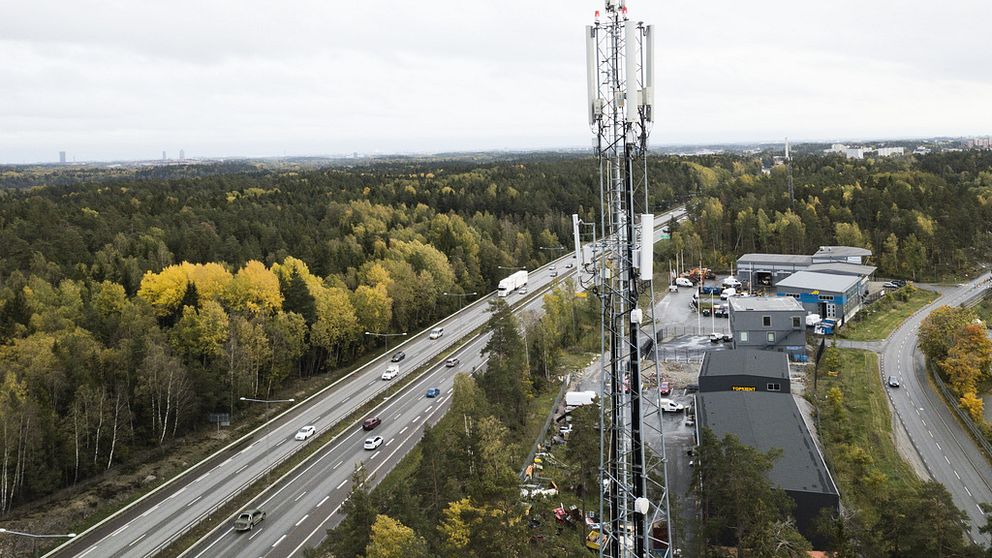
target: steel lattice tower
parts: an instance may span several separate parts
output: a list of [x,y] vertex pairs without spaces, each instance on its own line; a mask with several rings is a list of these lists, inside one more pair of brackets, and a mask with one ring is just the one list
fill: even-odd
[[[625,0],[606,0],[603,18],[597,11],[595,23],[586,28],[588,79],[588,120],[595,134],[594,149],[599,159],[602,245],[601,256],[585,266],[594,273],[595,291],[602,302],[601,433],[601,556],[613,558],[671,556],[671,530],[660,395],[657,387],[660,383],[654,314],[653,266],[654,218],[649,211],[646,153],[653,106],[652,27],[629,20]],[[654,358],[641,360],[651,350],[655,351]]]

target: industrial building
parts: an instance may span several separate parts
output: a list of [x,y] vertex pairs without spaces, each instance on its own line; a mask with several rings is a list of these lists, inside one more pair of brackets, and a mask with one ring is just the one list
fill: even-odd
[[812,257],[812,263],[825,263],[838,262],[856,264],[864,264],[863,258],[870,257],[872,252],[864,248],[848,246],[820,246],[818,250]]
[[[817,516],[825,509],[839,512],[839,492],[820,452],[792,396],[786,393],[721,391],[702,393],[696,396],[697,440],[702,429],[709,428],[719,439],[730,433],[744,444],[763,452],[778,448],[782,452],[767,475],[773,485],[783,490],[796,503],[793,512],[799,531],[815,545],[821,542],[814,526]],[[784,357],[779,353],[768,353],[779,356],[784,365]]]
[[755,253],[742,255],[737,261],[737,275],[740,280],[750,284],[752,288],[776,286],[781,280],[799,271],[825,271],[833,273],[856,275],[867,281],[877,268],[864,265],[864,259],[871,256],[871,251],[863,248],[847,246],[821,246],[814,255],[771,254]]
[[705,354],[699,376],[699,393],[707,393],[724,391],[765,392],[777,392],[789,394],[791,389],[787,356],[780,352],[745,349],[722,351],[710,351]]
[[832,274],[819,272],[800,271],[775,284],[777,296],[787,296],[797,299],[808,312],[816,314],[826,319],[833,319],[840,323],[844,323],[860,310],[866,292],[862,284],[862,279],[857,276]]
[[756,349],[785,352],[794,360],[802,360],[805,355],[806,336],[805,309],[799,301],[791,297],[731,297],[729,308],[730,329],[733,334],[733,349]]

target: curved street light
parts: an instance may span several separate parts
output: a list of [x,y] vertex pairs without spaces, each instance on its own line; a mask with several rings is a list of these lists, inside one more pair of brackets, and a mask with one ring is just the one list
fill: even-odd
[[406,336],[409,334],[407,332],[397,333],[382,333],[366,331],[363,333],[368,336],[385,337],[386,341],[386,352],[389,353],[389,338],[399,336]]
[[[262,403],[266,405],[266,417],[269,413],[269,405],[273,403],[294,403],[296,398],[284,399],[274,399],[270,400],[266,399],[260,399],[244,397],[240,397],[239,399],[245,402]],[[271,445],[270,432],[266,432],[265,436],[266,442],[266,469],[265,473],[267,482],[271,466]]]
[[9,534],[19,536],[28,537],[32,539],[32,556],[37,555],[37,539],[56,538],[73,538],[77,536],[77,533],[59,534],[37,534],[12,530],[4,528],[0,528],[0,534]]

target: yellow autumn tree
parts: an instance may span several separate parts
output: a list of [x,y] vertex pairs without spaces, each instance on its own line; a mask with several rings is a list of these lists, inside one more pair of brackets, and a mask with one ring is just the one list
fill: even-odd
[[386,288],[382,283],[373,287],[361,285],[354,291],[354,306],[357,318],[365,331],[378,332],[385,332],[392,318],[392,301],[387,292]]
[[386,515],[379,514],[372,525],[370,540],[365,553],[366,558],[424,558],[428,555],[426,541],[411,529],[400,522]]
[[201,302],[207,300],[219,300],[230,287],[233,280],[233,275],[223,265],[211,262],[204,264],[192,264],[183,261],[181,265],[186,273],[188,278],[196,287],[198,297]]
[[254,314],[273,312],[281,309],[283,299],[276,274],[265,267],[262,263],[252,259],[235,275],[226,293],[225,300],[229,307],[234,310]]
[[978,397],[976,393],[972,392],[968,392],[961,396],[959,400],[961,407],[966,410],[974,421],[981,423],[984,421],[983,411],[984,405],[982,399]]
[[180,265],[170,265],[158,273],[147,271],[143,277],[137,294],[150,305],[158,316],[166,316],[177,310],[186,293],[189,281],[186,271]]

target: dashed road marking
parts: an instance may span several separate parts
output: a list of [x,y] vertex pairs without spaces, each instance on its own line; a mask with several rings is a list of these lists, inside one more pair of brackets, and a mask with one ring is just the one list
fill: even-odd
[[958,480],[961,480],[961,478],[957,471],[955,470],[953,471]]
[[401,436],[408,428],[408,426],[405,426],[399,433]]
[[391,439],[387,441],[385,445],[388,446],[394,441],[394,438],[391,438]]
[[256,536],[261,532],[263,528],[261,528],[257,530],[252,534],[247,538],[250,540]]
[[141,540],[148,534],[146,533],[147,534],[143,534],[139,537],[130,543],[129,542],[128,547],[130,547],[136,544]]
[[337,469],[339,466],[343,464],[343,460],[341,461],[340,461],[331,469],[333,470]]
[[336,490],[338,490],[342,488],[348,481],[346,480],[344,481],[342,481],[336,488]]
[[154,512],[158,508],[160,504],[156,504],[156,505],[143,513],[140,517],[145,517],[150,514]]
[[274,548],[284,540],[287,536],[287,534],[283,534],[274,544],[273,542],[272,548]]
[[328,500],[330,496],[328,495],[327,494],[316,506],[316,507],[320,507]]
[[416,423],[421,417],[419,415],[411,422]]
[[236,470],[234,474],[236,475],[240,473],[246,469],[249,465],[250,464],[247,464]]
[[950,464],[950,461],[946,455],[943,456],[947,464]]
[[191,506],[196,502],[202,498],[202,494],[201,496],[199,496],[190,502],[186,506],[187,508]]
[[77,558],[81,558],[86,555],[88,554],[97,548],[96,546],[91,547],[91,548],[80,554],[79,554]]
[[293,501],[295,502],[299,501],[307,492],[308,491],[304,491]]
[[305,514],[294,526],[295,527],[299,527],[299,525],[305,521],[309,516],[309,514]]

